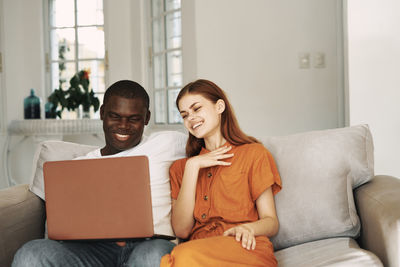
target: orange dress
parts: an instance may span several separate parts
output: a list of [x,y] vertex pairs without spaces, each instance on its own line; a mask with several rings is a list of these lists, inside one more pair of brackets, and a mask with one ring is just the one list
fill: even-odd
[[[195,223],[188,241],[180,244],[174,248],[172,252],[161,259],[161,266],[277,266],[276,260],[273,254],[273,247],[267,236],[256,236],[256,250],[248,250],[243,248],[240,243],[235,240],[233,236],[221,236],[225,231],[237,225],[255,221],[259,219],[255,202],[260,195],[271,186],[273,195],[280,191],[281,187],[280,177],[272,155],[262,144],[252,143],[233,147],[228,153],[234,153],[234,157],[224,160],[233,162],[230,166],[216,166],[200,169],[196,189],[196,194],[194,212]],[[185,165],[188,158],[175,161],[170,169],[171,194],[173,199],[177,199],[182,181]],[[200,154],[210,152],[203,147]]]

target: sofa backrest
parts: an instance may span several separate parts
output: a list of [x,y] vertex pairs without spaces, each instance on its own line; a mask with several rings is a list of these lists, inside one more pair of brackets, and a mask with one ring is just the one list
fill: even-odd
[[357,237],[360,230],[360,224],[353,198],[353,189],[369,181],[374,175],[373,144],[371,134],[367,125],[360,125],[351,127],[303,133],[287,136],[259,138],[274,157],[282,180],[282,190],[275,196],[276,206],[280,227],[278,234],[271,239],[275,249],[282,249],[294,245],[310,241],[339,236]]
[[[293,245],[325,238],[344,236],[355,237],[359,234],[360,224],[353,198],[353,189],[369,181],[374,176],[373,145],[371,134],[367,125],[360,125],[351,127],[319,131],[315,131],[286,136],[259,138],[275,158],[282,180],[282,189],[275,197],[276,205],[280,226],[278,234],[271,239],[276,249],[282,249]],[[97,147],[59,141],[46,141],[40,144],[34,157],[30,190],[44,200],[43,170],[42,166],[45,161],[65,160],[83,156]]]
[[45,199],[44,188],[43,167],[43,163],[47,161],[68,160],[81,156],[85,155],[89,152],[98,148],[94,146],[85,145],[74,143],[55,140],[40,142],[33,158],[33,162],[29,189],[34,193],[44,200]]

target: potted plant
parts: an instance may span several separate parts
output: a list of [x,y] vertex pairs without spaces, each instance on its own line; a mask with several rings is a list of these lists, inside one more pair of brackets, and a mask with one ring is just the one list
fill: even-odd
[[49,96],[48,100],[52,107],[49,108],[51,116],[57,116],[61,118],[61,113],[65,108],[69,111],[77,109],[82,104],[83,118],[88,118],[90,113],[90,108],[92,105],[95,112],[99,109],[100,103],[99,99],[95,95],[92,89],[89,88],[90,83],[89,78],[89,70],[81,70],[74,75],[70,80],[70,86],[67,90],[63,90],[60,84],[60,88],[53,91],[53,93]]

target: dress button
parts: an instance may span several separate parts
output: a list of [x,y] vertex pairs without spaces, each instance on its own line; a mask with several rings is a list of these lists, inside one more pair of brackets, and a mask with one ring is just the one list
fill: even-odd
[[208,177],[211,177],[212,175],[212,173],[210,171],[208,174]]
[[206,214],[202,214],[201,218],[202,216],[202,219],[204,219],[206,218]]
[[208,200],[208,196],[206,194],[204,197],[204,200]]

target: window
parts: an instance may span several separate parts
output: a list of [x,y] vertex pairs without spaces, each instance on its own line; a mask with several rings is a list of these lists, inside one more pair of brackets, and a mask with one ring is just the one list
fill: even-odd
[[183,81],[182,66],[182,47],[181,24],[181,0],[151,0],[151,7],[152,51],[151,58],[153,75],[152,80],[154,92],[155,124],[171,124],[182,123],[181,117],[175,105],[175,100],[182,86]]
[[97,97],[102,101],[105,90],[105,52],[104,29],[103,0],[48,0],[48,13],[49,53],[47,56],[47,69],[50,73],[49,82],[50,89],[48,93],[57,88],[67,89],[69,86],[69,81],[76,72],[83,70],[90,70],[90,84]]

